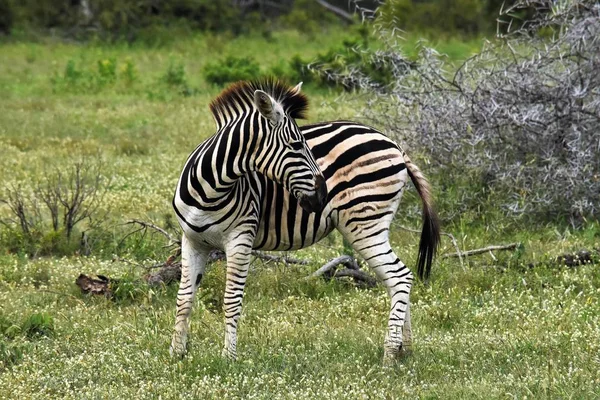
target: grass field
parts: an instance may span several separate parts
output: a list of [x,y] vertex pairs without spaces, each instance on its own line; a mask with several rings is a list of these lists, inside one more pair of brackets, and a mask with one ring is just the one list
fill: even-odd
[[[372,399],[422,398],[431,399],[549,398],[590,399],[600,398],[600,273],[597,264],[568,268],[551,261],[561,253],[600,247],[600,226],[591,222],[576,232],[561,226],[503,229],[504,223],[473,213],[456,217],[442,229],[455,235],[461,248],[476,248],[491,244],[522,242],[518,251],[471,257],[464,268],[453,258],[437,258],[430,285],[416,284],[412,294],[414,354],[391,368],[381,367],[388,301],[383,288],[361,289],[349,283],[304,279],[309,273],[344,249],[337,234],[317,246],[294,255],[313,261],[309,268],[254,262],[248,282],[239,334],[239,362],[229,363],[220,358],[224,326],[221,304],[225,276],[222,263],[213,264],[204,280],[193,312],[189,354],[181,361],[170,359],[168,349],[174,318],[176,287],[149,290],[134,283],[145,271],[113,256],[144,262],[167,257],[160,237],[143,242],[136,236],[118,246],[126,229],[120,224],[129,218],[143,218],[164,225],[173,220],[170,201],[180,169],[191,149],[215,130],[206,105],[221,90],[204,82],[201,68],[216,58],[253,55],[266,69],[298,53],[308,58],[344,39],[346,32],[334,31],[308,39],[295,32],[234,39],[218,36],[200,36],[175,41],[164,47],[65,43],[49,40],[36,43],[7,42],[0,44],[0,142],[2,149],[0,185],[3,189],[19,185],[29,194],[50,170],[67,170],[81,158],[102,159],[102,173],[111,184],[99,212],[107,211],[102,244],[89,257],[67,256],[28,257],[25,253],[0,247],[0,398],[157,398]],[[311,102],[310,121],[355,117],[359,109],[335,91],[308,87]],[[80,273],[99,273],[128,282],[117,300],[83,296],[73,282]],[[399,229],[392,233],[395,250],[408,265],[414,265],[419,236]],[[438,43],[455,59],[467,56],[477,44]],[[398,223],[415,226],[418,222],[399,211]],[[455,251],[444,236],[441,254]],[[415,207],[414,193],[409,195],[403,207]],[[2,228],[2,243],[9,243],[10,230]]]

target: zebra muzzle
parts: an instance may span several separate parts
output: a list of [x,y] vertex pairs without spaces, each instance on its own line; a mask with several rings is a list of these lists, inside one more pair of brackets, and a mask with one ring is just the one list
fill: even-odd
[[313,193],[308,195],[303,196],[298,199],[301,207],[305,210],[311,212],[316,212],[321,211],[324,207],[326,203],[328,193],[326,184],[325,180],[322,175],[315,176],[315,185]]

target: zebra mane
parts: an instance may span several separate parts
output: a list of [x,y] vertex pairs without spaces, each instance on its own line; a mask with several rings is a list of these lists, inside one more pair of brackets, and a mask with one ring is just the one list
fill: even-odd
[[255,90],[261,90],[267,93],[281,105],[285,113],[292,118],[297,119],[305,119],[308,108],[308,99],[303,93],[295,91],[292,87],[274,78],[268,78],[259,80],[245,81],[240,81],[229,86],[216,98],[210,103],[209,107],[218,126],[222,125],[223,119],[226,121],[230,119],[238,105],[244,106],[247,105],[253,107],[253,98]]

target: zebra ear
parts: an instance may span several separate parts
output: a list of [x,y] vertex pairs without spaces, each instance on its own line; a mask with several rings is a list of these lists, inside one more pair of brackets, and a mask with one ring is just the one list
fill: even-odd
[[278,124],[283,116],[283,111],[280,105],[276,102],[265,92],[261,90],[256,90],[254,93],[254,103],[257,108],[262,115],[274,124]]
[[299,82],[292,90],[295,94],[299,94],[301,91],[301,89],[303,82]]

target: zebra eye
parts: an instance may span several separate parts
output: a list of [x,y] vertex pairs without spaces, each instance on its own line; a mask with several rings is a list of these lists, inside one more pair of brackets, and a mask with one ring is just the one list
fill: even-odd
[[303,141],[299,140],[300,141],[296,141],[289,143],[293,150],[298,151],[302,150],[304,146]]

